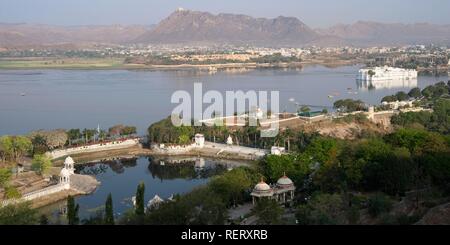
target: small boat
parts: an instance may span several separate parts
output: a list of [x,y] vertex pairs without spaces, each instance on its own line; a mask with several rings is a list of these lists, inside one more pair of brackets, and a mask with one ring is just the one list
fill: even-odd
[[328,95],[329,100],[330,99],[334,98],[334,96],[332,95]]
[[22,93],[19,95],[23,96],[26,96],[26,93]]

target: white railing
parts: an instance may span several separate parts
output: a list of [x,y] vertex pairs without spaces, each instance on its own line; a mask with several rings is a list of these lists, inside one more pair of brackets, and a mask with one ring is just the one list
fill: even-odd
[[68,183],[62,183],[60,184],[54,185],[38,190],[28,193],[24,194],[21,198],[17,199],[12,199],[4,200],[1,202],[1,206],[5,206],[10,204],[19,203],[25,201],[29,201],[45,196],[52,194],[70,189],[70,184]]

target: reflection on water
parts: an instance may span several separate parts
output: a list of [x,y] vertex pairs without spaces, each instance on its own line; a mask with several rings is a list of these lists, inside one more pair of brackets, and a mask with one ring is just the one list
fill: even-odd
[[359,90],[367,90],[386,89],[407,88],[413,88],[418,87],[418,80],[416,79],[411,79],[407,80],[403,79],[393,80],[383,80],[385,81],[378,80],[374,81],[368,80],[358,80],[358,78],[356,82]]
[[[248,164],[236,161],[230,161],[214,160],[194,157],[182,158],[168,158],[140,157],[138,158],[108,159],[100,161],[94,161],[84,164],[76,166],[76,172],[82,174],[94,175],[101,183],[97,190],[90,195],[77,197],[76,201],[80,206],[79,214],[81,219],[86,218],[102,211],[108,194],[111,193],[113,197],[113,203],[115,215],[119,216],[128,209],[132,208],[131,197],[135,195],[136,189],[139,182],[143,181],[145,184],[145,198],[146,203],[156,195],[166,199],[175,194],[182,194],[191,191],[194,187],[202,185],[208,182],[211,177],[222,173],[230,169]],[[41,208],[40,212],[49,216],[52,223],[65,223],[66,200]]]
[[[226,166],[218,164],[209,164],[206,166],[205,160],[201,158],[202,159],[178,159],[173,161],[169,160],[159,160],[153,161],[149,164],[148,168],[153,178],[163,181],[177,179],[207,179],[215,175],[222,173],[226,170]],[[197,163],[203,162],[202,167]]]

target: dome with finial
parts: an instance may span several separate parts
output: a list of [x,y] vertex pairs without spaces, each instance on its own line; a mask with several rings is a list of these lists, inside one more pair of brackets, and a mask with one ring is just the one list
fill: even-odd
[[289,178],[287,177],[285,173],[284,174],[281,178],[278,179],[277,183],[277,187],[281,187],[281,188],[285,187],[289,187],[293,186],[293,181]]
[[260,193],[271,192],[272,190],[270,186],[266,183],[264,181],[262,177],[261,180],[258,184],[256,184],[254,188],[254,192]]
[[72,157],[69,156],[65,159],[64,164],[67,165],[73,165],[75,163]]

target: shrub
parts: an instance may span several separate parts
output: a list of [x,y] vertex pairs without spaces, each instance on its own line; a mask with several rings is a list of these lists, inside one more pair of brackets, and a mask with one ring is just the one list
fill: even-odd
[[371,216],[375,218],[384,213],[388,213],[391,209],[392,207],[392,203],[390,199],[385,195],[381,193],[378,193],[368,199],[368,211]]

